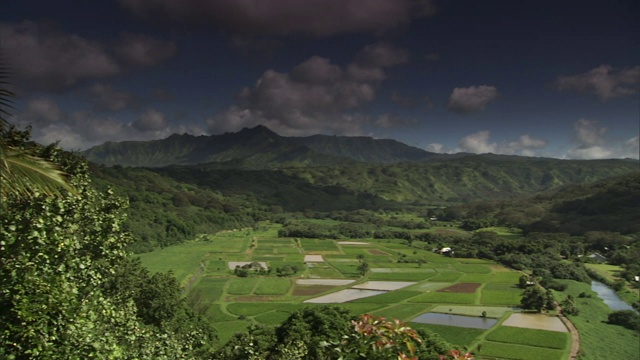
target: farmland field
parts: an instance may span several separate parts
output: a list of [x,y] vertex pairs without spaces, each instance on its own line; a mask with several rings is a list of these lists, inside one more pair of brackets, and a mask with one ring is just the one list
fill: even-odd
[[549,331],[532,329],[528,329],[506,326],[501,326],[490,333],[486,338],[487,340],[497,342],[516,344],[543,347],[562,350],[567,347],[567,342],[569,341],[570,337],[568,333],[559,333],[555,331]]
[[[293,239],[275,237],[278,225],[271,224],[261,227],[261,231],[242,230],[202,236],[197,240],[141,255],[142,263],[153,271],[173,271],[182,284],[189,284],[186,296],[192,308],[214,322],[222,342],[228,340],[234,332],[243,331],[251,324],[278,325],[295,310],[324,303],[338,303],[355,314],[371,313],[375,315],[409,321],[427,312],[489,318],[502,322],[517,309],[522,291],[517,285],[520,274],[491,261],[474,259],[453,258],[433,253],[428,245],[423,248],[409,247],[405,241],[364,239],[345,242],[331,239]],[[541,348],[538,343],[548,335],[530,330],[498,326],[498,331],[440,325],[411,323],[411,327],[427,329],[435,332],[451,343],[463,347],[481,345],[483,355],[507,357],[521,347],[536,347],[531,356],[547,356],[551,359],[558,358],[567,348],[566,335],[550,345]],[[234,274],[235,264],[250,264],[258,261],[265,269],[251,268],[241,277]],[[532,334],[529,342],[512,340],[511,331],[514,339],[522,338],[527,330]],[[365,261],[369,265],[365,274],[360,269]]]

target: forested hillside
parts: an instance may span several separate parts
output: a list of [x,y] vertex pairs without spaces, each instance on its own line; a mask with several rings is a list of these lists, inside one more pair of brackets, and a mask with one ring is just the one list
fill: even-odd
[[[190,166],[175,166],[160,168],[134,168],[90,166],[96,185],[102,189],[113,187],[114,191],[129,200],[131,211],[125,227],[135,235],[136,241],[132,249],[139,252],[184,241],[198,234],[227,229],[250,227],[257,221],[285,212],[317,211],[321,212],[387,209],[418,209],[425,206],[442,208],[463,203],[487,201],[477,207],[486,210],[471,212],[464,210],[457,218],[499,218],[501,223],[522,225],[518,218],[542,220],[542,216],[552,207],[542,208],[538,204],[524,205],[499,212],[491,207],[491,201],[530,196],[566,184],[588,191],[598,189],[576,184],[584,184],[618,174],[636,173],[637,163],[625,160],[571,161],[495,156],[474,156],[455,160],[381,165],[361,164],[356,166],[302,167],[273,170],[218,169],[213,165]],[[631,213],[627,212],[617,219],[627,219]],[[563,198],[554,194],[546,197],[553,199]],[[559,194],[570,194],[566,189]],[[547,195],[539,195],[542,200]]]
[[470,225],[475,221],[482,228],[482,221],[508,226],[521,228],[528,232],[561,232],[573,235],[582,235],[590,231],[608,231],[629,234],[640,232],[640,225],[637,221],[640,217],[640,175],[637,171],[628,174],[611,177],[596,182],[579,184],[573,183],[536,195],[508,201],[487,201],[455,206],[448,209],[447,216],[452,219],[470,219]]

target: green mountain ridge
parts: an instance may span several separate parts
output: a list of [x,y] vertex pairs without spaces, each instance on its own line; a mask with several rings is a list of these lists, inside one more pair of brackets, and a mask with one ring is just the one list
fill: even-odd
[[161,140],[143,141],[109,142],[86,150],[79,153],[90,161],[111,166],[116,165],[138,167],[162,167],[172,165],[192,165],[206,163],[219,163],[221,167],[238,167],[256,169],[265,169],[278,167],[347,165],[360,162],[371,163],[394,163],[410,161],[422,161],[434,158],[443,158],[442,154],[435,154],[390,139],[375,139],[367,137],[352,137],[317,135],[306,137],[283,137],[263,126],[258,126],[250,129],[246,128],[238,132],[207,136],[195,136],[187,134],[175,134]]

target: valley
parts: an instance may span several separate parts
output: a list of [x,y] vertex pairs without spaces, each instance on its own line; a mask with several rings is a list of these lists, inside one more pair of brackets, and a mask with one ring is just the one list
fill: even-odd
[[[75,343],[90,344],[82,353],[145,358],[244,359],[339,358],[343,352],[360,351],[383,360],[399,353],[429,360],[468,351],[477,359],[567,359],[578,345],[558,316],[558,304],[580,334],[580,359],[631,358],[639,356],[637,310],[611,311],[589,286],[594,279],[612,289],[633,308],[638,309],[638,285],[634,278],[640,273],[639,176],[637,161],[625,159],[578,161],[493,155],[432,156],[398,143],[363,138],[329,137],[286,139],[259,127],[213,138],[231,146],[214,157],[189,148],[191,140],[176,136],[150,143],[110,144],[99,148],[101,156],[116,163],[94,163],[54,147],[33,147],[34,154],[61,166],[72,192],[10,193],[2,210],[2,297],[5,340],[17,345],[2,350],[9,354],[40,353],[42,358],[59,358],[79,351]],[[173,154],[184,154],[195,163],[131,167],[118,159],[135,159],[141,164]],[[24,142],[28,135],[15,130],[6,134],[16,143]]]
[[[412,328],[429,330],[455,346],[471,350],[479,358],[566,359],[571,349],[571,337],[553,310],[540,314],[530,313],[531,318],[516,319],[519,314],[524,314],[520,304],[523,290],[518,284],[523,272],[511,270],[492,260],[450,257],[433,251],[440,244],[392,239],[359,238],[355,239],[285,238],[277,236],[283,225],[262,221],[256,228],[239,229],[200,236],[183,244],[140,255],[143,264],[153,271],[173,271],[182,285],[188,287],[185,297],[190,306],[214,324],[223,343],[231,338],[234,333],[246,331],[253,324],[277,326],[302,308],[330,303],[339,305],[355,314],[367,314],[406,321]],[[617,337],[614,342],[621,345],[613,352],[621,356],[632,356],[638,352],[627,337],[638,338],[630,331],[621,339],[619,330],[603,324],[597,327],[603,336]],[[558,302],[585,286],[573,280],[561,280],[569,290],[553,291]],[[489,228],[478,231],[489,231],[507,239],[523,238],[523,234],[508,228]],[[427,230],[433,234],[455,231],[446,222]],[[597,309],[598,297],[589,300],[581,299],[581,305]],[[337,226],[337,221],[315,221],[320,225]],[[469,324],[467,319],[488,322],[487,326]],[[240,274],[236,266],[246,265],[248,272]],[[556,325],[540,325],[541,321],[557,321]],[[570,316],[570,320],[581,322],[580,316]],[[594,360],[603,354],[596,348]],[[586,352],[591,346],[584,343],[581,348]],[[293,272],[284,273],[283,268],[292,268]]]

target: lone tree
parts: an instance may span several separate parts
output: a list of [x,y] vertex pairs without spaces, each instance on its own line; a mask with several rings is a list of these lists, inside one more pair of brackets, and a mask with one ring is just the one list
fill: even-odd
[[547,302],[547,295],[544,289],[540,286],[531,286],[524,290],[521,300],[521,305],[523,309],[534,310],[540,312],[544,309]]
[[572,295],[568,295],[560,304],[563,314],[572,315],[577,315],[579,314],[579,310],[576,305],[574,297]]
[[364,261],[357,267],[357,270],[360,272],[361,276],[365,276],[369,270],[370,268],[368,263]]

